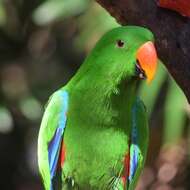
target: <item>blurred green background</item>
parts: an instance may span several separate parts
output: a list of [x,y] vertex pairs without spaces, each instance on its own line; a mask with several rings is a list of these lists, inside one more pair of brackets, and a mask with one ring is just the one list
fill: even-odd
[[[106,31],[119,25],[106,11],[93,1],[87,0],[35,0],[31,1],[23,0],[0,0],[0,98],[0,190],[40,190],[42,187],[38,173],[36,152],[38,131],[45,104],[51,94],[57,89],[66,83],[77,70],[87,54],[98,40]],[[189,120],[190,114],[190,108],[183,93],[168,73],[164,66],[160,62],[156,79],[149,85],[143,83],[139,88],[139,93],[146,105],[150,120],[150,130],[151,130],[149,151],[147,163],[138,185],[137,190],[190,190],[190,164],[189,160],[190,146],[190,124]]]

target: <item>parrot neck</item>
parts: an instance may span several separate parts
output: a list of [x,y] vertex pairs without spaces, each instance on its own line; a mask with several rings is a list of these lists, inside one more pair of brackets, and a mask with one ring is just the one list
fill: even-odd
[[[72,102],[73,108],[72,106],[72,111],[75,112],[75,110],[80,110],[80,118],[84,118],[88,126],[92,126],[92,122],[96,126],[122,126],[127,125],[131,123],[131,112],[133,103],[136,98],[136,80],[132,79],[127,79],[120,81],[118,85],[114,82],[117,80],[96,80],[91,79],[90,81],[84,78],[83,80],[76,83],[71,83],[74,85],[70,85],[68,89],[69,89],[71,97],[70,99]],[[80,109],[85,104],[85,109]]]
[[[119,90],[118,94],[112,94],[112,104],[115,110],[117,110],[119,115],[118,126],[126,127],[127,126],[131,126],[132,120],[132,115],[131,117],[132,112],[132,108],[135,100],[136,100],[136,91],[137,84],[136,86],[137,81],[132,79],[133,80],[123,80],[118,86],[118,90]],[[129,127],[128,130],[130,130]],[[125,126],[124,124],[125,122]]]
[[[136,79],[132,79],[132,71],[128,68],[128,72],[123,73],[126,69],[127,64],[122,67],[115,68],[105,67],[101,67],[101,64],[104,64],[106,60],[101,56],[92,53],[85,61],[75,75],[70,81],[67,85],[68,90],[70,95],[70,100],[72,103],[71,113],[75,114],[73,120],[82,120],[76,123],[82,122],[82,123],[86,122],[86,126],[92,126],[92,122],[96,126],[122,126],[126,125],[130,123],[132,106],[134,101],[136,97]],[[80,118],[78,117],[77,112],[80,111]]]

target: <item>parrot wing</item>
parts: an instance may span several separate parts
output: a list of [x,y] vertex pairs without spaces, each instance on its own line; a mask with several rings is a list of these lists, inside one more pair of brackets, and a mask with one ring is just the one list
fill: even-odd
[[66,116],[68,108],[68,95],[67,91],[59,90],[52,95],[49,101],[43,117],[40,129],[38,140],[38,160],[39,168],[44,184],[46,190],[53,190],[53,178],[55,177],[57,170],[57,168],[63,165],[65,154],[65,149],[63,141],[63,137],[66,124],[67,116]]
[[134,105],[133,104],[132,115],[132,128],[130,142],[129,153],[126,157],[125,162],[126,173],[127,177],[126,182],[126,189],[129,190],[133,190],[140,175],[145,163],[148,146],[148,140],[149,136],[148,127],[148,121],[145,107],[143,103],[140,99],[137,99]]

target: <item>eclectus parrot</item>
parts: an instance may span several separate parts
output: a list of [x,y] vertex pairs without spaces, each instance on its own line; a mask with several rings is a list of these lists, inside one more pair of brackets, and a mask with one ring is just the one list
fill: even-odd
[[72,79],[66,85],[55,92],[50,98],[43,117],[39,134],[38,143],[38,158],[39,168],[43,181],[46,190],[133,190],[143,167],[146,157],[148,145],[149,132],[146,111],[142,102],[137,96],[137,84],[142,79],[146,79],[149,83],[155,75],[157,64],[157,54],[153,43],[154,39],[153,35],[149,30],[142,27],[132,26],[123,26],[112,30],[107,33],[101,38]]

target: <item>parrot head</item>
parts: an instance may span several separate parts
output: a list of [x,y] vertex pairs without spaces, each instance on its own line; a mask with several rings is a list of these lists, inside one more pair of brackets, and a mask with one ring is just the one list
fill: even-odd
[[[101,77],[102,80],[107,80],[105,79],[111,80],[111,76],[113,80],[130,79],[134,78],[139,79],[147,79],[148,82],[152,81],[155,75],[157,66],[157,55],[154,44],[154,37],[151,31],[145,28],[136,26],[123,26],[114,29],[105,34],[99,41],[94,48],[84,64],[84,67],[92,67],[87,69],[91,76],[96,75],[95,77],[97,78]],[[94,71],[90,73],[90,70]]]

